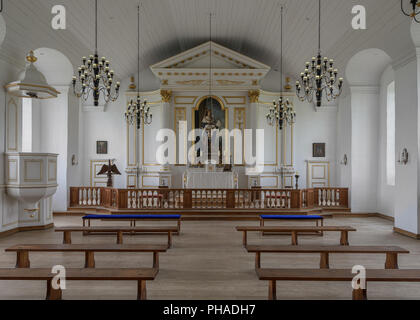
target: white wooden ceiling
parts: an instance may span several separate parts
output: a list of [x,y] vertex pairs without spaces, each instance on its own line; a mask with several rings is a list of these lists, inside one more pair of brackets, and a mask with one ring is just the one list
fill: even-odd
[[[293,77],[301,72],[306,61],[317,53],[317,0],[142,0],[141,41],[141,59],[142,69],[146,69],[151,65],[207,41],[209,37],[209,13],[213,11],[213,40],[218,43],[277,69],[280,52],[280,2],[286,6],[284,52],[285,73]],[[5,9],[3,16],[7,25],[6,39],[0,49],[0,58],[19,66],[23,65],[25,55],[29,50],[44,47],[58,49],[68,57],[75,67],[79,66],[81,57],[91,54],[94,48],[94,0],[5,0]],[[393,58],[404,55],[412,46],[409,36],[409,20],[400,13],[400,0],[323,0],[322,42],[323,54],[335,59],[343,74],[346,63],[351,56],[362,49],[374,47],[385,48]],[[99,0],[99,53],[111,60],[112,66],[118,76],[124,78],[136,73],[137,63],[137,8],[138,0]],[[364,4],[367,10],[368,29],[364,31],[354,31],[351,26],[351,8],[358,4]],[[56,31],[51,28],[51,7],[57,4],[63,4],[67,10],[67,30]]]

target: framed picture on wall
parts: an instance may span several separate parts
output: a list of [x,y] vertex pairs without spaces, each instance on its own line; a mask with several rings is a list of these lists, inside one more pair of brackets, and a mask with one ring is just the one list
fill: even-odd
[[313,157],[316,158],[325,158],[326,154],[326,144],[324,143],[314,143],[313,146]]
[[108,141],[98,141],[97,140],[96,145],[97,154],[108,154]]

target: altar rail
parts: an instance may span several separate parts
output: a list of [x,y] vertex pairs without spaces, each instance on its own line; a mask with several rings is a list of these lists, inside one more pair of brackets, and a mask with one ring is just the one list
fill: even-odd
[[348,208],[348,188],[319,188],[295,190],[291,189],[120,189],[100,187],[70,187],[70,207],[100,207],[117,210],[130,209],[207,209],[276,209],[307,209],[319,207],[326,208]]

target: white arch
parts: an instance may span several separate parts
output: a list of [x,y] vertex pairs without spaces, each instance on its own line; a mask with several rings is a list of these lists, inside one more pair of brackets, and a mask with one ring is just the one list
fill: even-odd
[[6,24],[4,19],[1,13],[0,16],[0,47],[3,42],[5,38],[6,34]]
[[34,51],[35,55],[39,60],[34,64],[40,72],[44,75],[48,83],[53,86],[66,86],[70,84],[72,79],[73,73],[73,67],[69,59],[64,54],[57,50],[49,48],[39,48]]
[[390,65],[392,61],[391,57],[384,51],[380,49],[374,48],[363,50],[354,55],[349,61],[346,68],[345,74],[348,82],[350,86],[377,86],[379,85],[382,74],[388,65]]

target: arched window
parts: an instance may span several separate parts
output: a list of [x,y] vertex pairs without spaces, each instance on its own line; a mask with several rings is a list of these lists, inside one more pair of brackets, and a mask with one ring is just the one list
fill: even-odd
[[388,85],[387,92],[387,137],[386,166],[386,170],[387,184],[391,186],[395,186],[395,174],[396,166],[395,143],[395,82],[393,82]]

